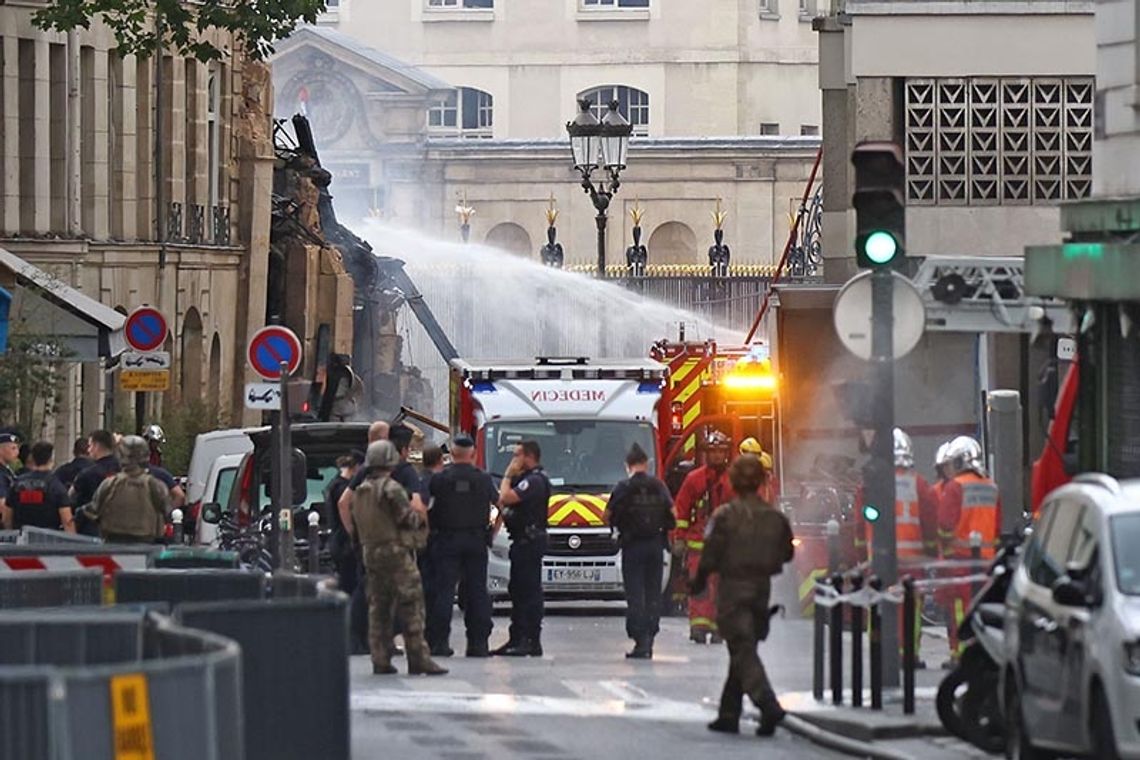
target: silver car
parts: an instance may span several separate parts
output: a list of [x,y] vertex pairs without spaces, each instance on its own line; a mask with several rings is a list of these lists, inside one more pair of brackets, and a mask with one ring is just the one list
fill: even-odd
[[1120,482],[1105,475],[1086,474],[1049,494],[1027,542],[1006,601],[1005,626],[1005,662],[1002,675],[1003,706],[1007,727],[1006,757],[1031,759],[1076,754],[1107,760],[1119,757],[1140,758],[1140,479]]

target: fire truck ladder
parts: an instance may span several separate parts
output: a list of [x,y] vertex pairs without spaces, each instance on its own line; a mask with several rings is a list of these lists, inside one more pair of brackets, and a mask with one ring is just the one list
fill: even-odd
[[445,362],[449,362],[460,355],[438,322],[424,298],[404,268],[405,262],[395,258],[381,256],[376,259],[381,274],[387,278],[390,284],[388,289],[404,301],[419,321]]
[[989,333],[1030,333],[1038,331],[1046,319],[1051,323],[1053,331],[1063,334],[1074,332],[1073,317],[1064,301],[1027,295],[1024,284],[1024,257],[974,257],[928,256],[922,262],[912,280],[922,296],[926,309],[926,329],[937,331]]

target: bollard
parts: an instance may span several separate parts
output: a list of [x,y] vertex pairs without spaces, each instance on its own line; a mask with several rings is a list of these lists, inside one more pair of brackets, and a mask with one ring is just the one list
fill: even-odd
[[825,607],[817,602],[813,606],[813,696],[815,700],[822,701],[824,696],[824,646],[825,638],[824,631],[827,612]]
[[[969,542],[971,558],[976,561],[982,560],[982,535],[979,531],[974,531],[969,534]],[[981,588],[982,583],[977,582],[971,583],[971,599],[977,595]],[[975,574],[979,572],[977,565],[970,569],[969,574]]]
[[838,573],[840,566],[840,548],[839,544],[840,526],[839,522],[834,519],[830,519],[826,525],[827,548],[828,558],[828,572],[831,574]]
[[319,528],[320,516],[317,510],[310,510],[308,517],[308,532],[307,536],[308,544],[308,572],[314,575],[319,574],[320,566],[319,547]]
[[904,714],[911,715],[915,713],[916,625],[916,599],[913,579],[909,576],[905,576],[902,581],[904,593],[903,608],[903,706]]
[[[837,603],[831,610],[829,651],[831,668],[830,678],[833,704],[842,705],[842,657],[843,635],[843,603]],[[831,577],[831,584],[838,594],[843,594],[843,577],[837,573]]]
[[[882,700],[882,685],[883,681],[882,662],[882,618],[880,605],[877,600],[870,608],[870,674],[871,708],[875,710],[881,710],[883,705]],[[880,592],[882,588],[881,580],[877,576],[872,576],[868,584],[874,592]]]
[[282,509],[279,513],[279,526],[277,531],[280,542],[279,548],[280,554],[278,568],[292,572],[297,571],[296,551],[293,521],[293,514],[291,509]]
[[[851,649],[852,707],[863,707],[862,693],[863,677],[863,607],[853,604],[851,608]],[[858,573],[852,579],[851,592],[857,592],[862,588],[863,584],[862,574]]]
[[992,474],[1001,495],[1002,520],[1000,533],[1009,534],[1015,531],[1021,511],[1026,506],[1023,491],[1024,478],[1023,469],[1023,414],[1020,395],[1016,390],[993,390],[987,396],[987,425],[990,444],[989,448],[992,459]]
[[181,509],[176,508],[171,513],[171,520],[173,529],[172,538],[173,544],[180,545],[184,543],[184,528],[183,521],[184,515]]

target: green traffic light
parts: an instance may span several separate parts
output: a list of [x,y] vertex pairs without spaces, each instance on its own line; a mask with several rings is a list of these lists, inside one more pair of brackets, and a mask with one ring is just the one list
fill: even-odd
[[864,243],[864,251],[868,260],[877,265],[883,265],[889,263],[895,256],[898,250],[897,240],[888,232],[880,230],[870,233]]
[[875,506],[867,504],[863,506],[863,515],[865,520],[870,523],[876,522],[880,516],[880,510]]

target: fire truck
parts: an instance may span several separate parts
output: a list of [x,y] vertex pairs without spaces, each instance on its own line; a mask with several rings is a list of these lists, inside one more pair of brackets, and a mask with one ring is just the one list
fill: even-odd
[[[476,440],[478,464],[500,479],[520,442],[533,439],[541,446],[543,467],[554,488],[548,506],[549,547],[543,562],[543,587],[548,598],[618,599],[623,597],[620,548],[603,518],[609,494],[618,481],[626,477],[624,458],[632,444],[637,443],[651,456],[651,471],[660,472],[663,452],[658,430],[661,398],[668,369],[653,360],[593,360],[583,357],[539,357],[533,361],[452,359],[450,363],[450,424],[453,434],[468,434]],[[501,530],[490,549],[488,586],[494,598],[506,596],[509,576],[509,537]]]

